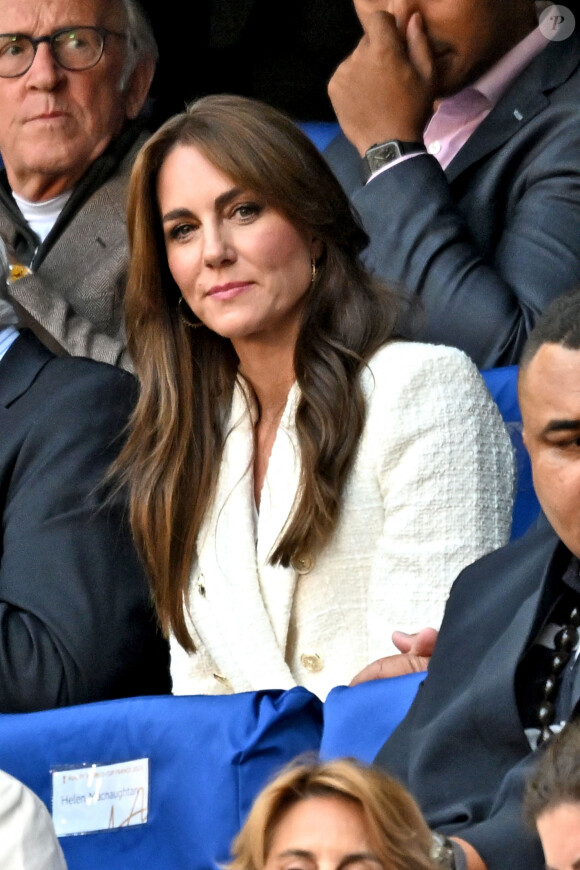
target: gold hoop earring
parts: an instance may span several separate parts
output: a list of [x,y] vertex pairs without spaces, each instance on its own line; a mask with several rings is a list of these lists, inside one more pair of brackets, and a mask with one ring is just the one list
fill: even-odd
[[181,304],[183,303],[189,313],[190,317],[192,314],[191,310],[182,296],[180,296],[177,306],[178,315],[181,321],[189,328],[194,329],[202,326],[203,325],[202,321],[198,318],[195,320],[190,319],[184,311]]
[[314,258],[312,258],[311,263],[311,280],[310,285],[312,286],[314,285],[317,273],[317,266],[316,262]]

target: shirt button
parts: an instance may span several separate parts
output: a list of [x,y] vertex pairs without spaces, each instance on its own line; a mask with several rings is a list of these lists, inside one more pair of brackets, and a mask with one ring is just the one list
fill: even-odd
[[300,660],[303,667],[308,671],[312,673],[317,673],[323,669],[323,663],[321,658],[317,653],[309,654],[304,654],[301,655]]
[[428,147],[428,152],[432,155],[437,155],[441,150],[441,145],[440,141],[436,140],[435,139]]
[[305,555],[299,556],[292,558],[291,563],[292,568],[299,574],[305,574],[310,572],[314,565],[314,558],[306,553]]

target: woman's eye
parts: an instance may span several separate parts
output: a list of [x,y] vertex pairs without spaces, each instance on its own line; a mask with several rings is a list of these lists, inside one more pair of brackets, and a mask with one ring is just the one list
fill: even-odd
[[172,240],[180,241],[186,238],[194,231],[195,227],[191,224],[179,224],[171,228],[169,232],[169,238]]
[[232,212],[233,216],[244,222],[250,221],[256,217],[262,212],[263,206],[256,203],[250,203],[243,203],[236,205]]

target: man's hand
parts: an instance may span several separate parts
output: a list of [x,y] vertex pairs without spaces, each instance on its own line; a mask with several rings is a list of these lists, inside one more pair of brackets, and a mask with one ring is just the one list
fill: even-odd
[[438,632],[432,628],[424,628],[420,632],[411,635],[398,631],[394,632],[392,638],[393,642],[400,652],[377,660],[368,665],[353,678],[349,685],[353,686],[366,681],[402,675],[426,670],[436,642]]
[[393,139],[408,141],[422,141],[423,130],[433,110],[434,88],[434,63],[420,14],[416,12],[410,18],[404,35],[398,31],[395,17],[386,11],[374,11],[364,19],[365,33],[355,50],[337,69],[329,82],[328,91],[336,116],[345,135],[363,156],[370,146]]

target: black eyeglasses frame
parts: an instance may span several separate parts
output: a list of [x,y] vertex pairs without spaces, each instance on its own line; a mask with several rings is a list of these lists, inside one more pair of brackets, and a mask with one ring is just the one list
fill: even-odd
[[[59,29],[48,35],[33,37],[19,32],[0,34],[0,39],[10,37],[16,37],[27,40],[32,46],[33,54],[29,65],[22,71],[13,75],[4,75],[0,72],[0,78],[17,78],[28,72],[35,60],[38,45],[48,42],[52,58],[62,68],[70,72],[82,72],[94,68],[100,61],[104,53],[106,38],[110,36],[126,39],[126,34],[103,27],[94,25],[78,25]],[[71,68],[62,63],[55,54],[54,41],[64,34],[73,32],[79,30],[90,30],[97,33],[101,39],[101,50],[96,60],[88,66]]]

